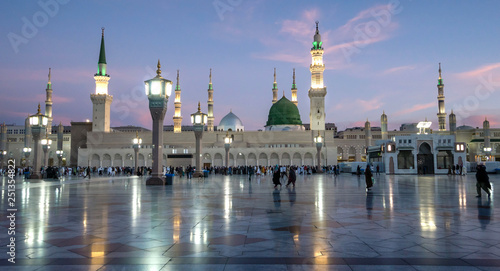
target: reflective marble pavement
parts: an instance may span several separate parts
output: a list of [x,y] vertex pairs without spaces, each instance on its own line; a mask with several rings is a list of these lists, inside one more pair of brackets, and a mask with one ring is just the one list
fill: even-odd
[[[499,193],[495,190],[490,200],[483,192],[483,197],[476,199],[475,176],[377,176],[373,190],[366,193],[363,177],[343,174],[335,178],[330,175],[298,176],[296,188],[274,189],[270,177],[253,177],[250,182],[247,176],[227,176],[213,175],[203,180],[175,177],[173,186],[158,187],[145,186],[145,178],[119,176],[106,178],[49,180],[26,182],[18,176],[16,188],[16,264],[7,261],[8,230],[9,222],[5,214],[7,209],[7,177],[2,178],[0,237],[2,248],[0,268],[4,270],[500,270],[500,219]],[[490,175],[493,186],[500,182],[500,175]]]

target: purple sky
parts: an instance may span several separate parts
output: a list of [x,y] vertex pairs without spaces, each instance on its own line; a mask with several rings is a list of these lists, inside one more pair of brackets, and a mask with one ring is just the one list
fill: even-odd
[[[196,111],[197,102],[202,101],[202,111],[207,112],[208,69],[213,68],[215,124],[232,109],[248,130],[263,129],[272,100],[273,68],[277,68],[279,95],[291,96],[292,69],[296,67],[299,107],[303,123],[309,123],[309,100],[307,93],[310,83],[310,50],[314,32],[314,21],[318,20],[325,50],[326,121],[336,123],[340,130],[354,126],[361,126],[367,118],[377,127],[383,110],[388,114],[389,129],[397,129],[401,123],[421,121],[427,117],[437,127],[437,92],[438,62],[442,63],[447,113],[454,109],[459,125],[481,126],[486,115],[493,127],[499,127],[498,107],[500,83],[500,2],[496,1],[254,1],[244,0],[186,1],[100,1],[42,0],[38,1],[6,1],[1,3],[3,13],[0,17],[0,88],[2,94],[0,108],[1,122],[23,124],[25,116],[35,113],[38,102],[44,106],[48,68],[52,67],[53,109],[54,123],[68,125],[70,121],[82,121],[92,117],[90,94],[95,91],[94,72],[96,74],[101,32],[101,27],[105,27],[106,55],[110,77],[109,94],[113,95],[111,126],[136,125],[151,128],[151,119],[142,81],[153,77],[157,60],[161,59],[163,76],[175,82],[175,73],[179,68],[181,76],[183,125],[190,125],[189,115]],[[173,124],[174,100],[171,96],[164,124]],[[45,8],[37,2],[48,3]]]

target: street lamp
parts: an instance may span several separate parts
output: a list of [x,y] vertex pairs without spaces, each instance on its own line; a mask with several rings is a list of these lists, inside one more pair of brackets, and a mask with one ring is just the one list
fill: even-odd
[[47,137],[46,138],[41,140],[42,147],[44,154],[43,160],[44,166],[48,166],[48,160],[47,153],[49,148],[50,150],[50,145],[52,144],[52,140]]
[[62,166],[62,162],[63,150],[56,150],[56,154],[58,158],[58,166],[60,167]]
[[42,177],[40,173],[40,156],[39,158],[40,146],[39,141],[41,132],[45,130],[46,125],[47,127],[48,120],[47,116],[41,114],[40,109],[40,104],[38,104],[38,109],[37,114],[29,116],[29,121],[31,128],[32,134],[34,141],[34,166],[33,173],[30,178],[33,179],[41,179]]
[[1,161],[0,165],[3,169],[4,159],[7,154],[7,151],[5,150],[0,150]]
[[136,132],[136,136],[132,141],[133,143],[133,147],[135,155],[135,159],[134,170],[136,172],[138,172],[138,152],[141,147],[142,141],[142,139],[138,136],[138,132]]
[[322,172],[321,163],[321,150],[323,143],[323,137],[321,136],[319,131],[318,130],[318,134],[315,138],[314,136],[314,142],[316,143],[317,153],[317,172]]
[[146,185],[165,185],[165,179],[162,175],[163,153],[163,123],[167,108],[167,104],[172,88],[172,81],[165,79],[161,76],[161,69],[160,60],[158,60],[157,69],[157,76],[149,80],[145,81],[145,91],[149,101],[149,107],[152,118],[153,126],[152,137],[153,151],[152,176],[146,180]]
[[229,166],[229,152],[231,144],[233,140],[232,136],[229,136],[228,132],[227,132],[225,137],[224,138],[224,145],[226,153],[225,154],[225,165],[227,169]]
[[200,107],[200,103],[198,103],[198,111],[192,114],[191,115],[191,121],[193,125],[196,141],[196,170],[194,174],[193,173],[193,177],[203,177],[204,175],[201,166],[201,141],[204,128],[205,123],[206,125],[207,119],[207,114],[202,113]]
[[26,163],[26,167],[29,168],[29,157],[32,150],[30,147],[25,147],[24,146],[23,151],[25,157]]

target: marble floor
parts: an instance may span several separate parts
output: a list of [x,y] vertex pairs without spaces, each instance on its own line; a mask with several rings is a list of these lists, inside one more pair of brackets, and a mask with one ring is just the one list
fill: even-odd
[[[370,192],[365,191],[364,178],[343,174],[335,178],[331,175],[298,176],[296,188],[273,189],[270,177],[253,177],[250,182],[247,176],[227,176],[213,175],[203,180],[175,177],[173,186],[145,186],[145,178],[121,176],[86,179],[68,178],[56,181],[48,180],[26,182],[21,176],[16,179],[15,196],[15,263],[8,262],[11,237],[8,233],[11,222],[9,216],[7,177],[2,178],[0,231],[1,253],[0,269],[5,270],[460,270],[500,270],[500,219],[499,192],[494,189],[491,199],[484,195],[476,199],[475,176],[375,176],[375,186]],[[500,182],[500,175],[489,175],[493,186]]]

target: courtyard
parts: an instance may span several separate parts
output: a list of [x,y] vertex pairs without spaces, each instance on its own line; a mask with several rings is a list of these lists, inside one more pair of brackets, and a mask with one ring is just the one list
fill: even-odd
[[[145,178],[133,176],[97,177],[90,179],[68,177],[58,180],[26,181],[18,176],[16,180],[16,221],[15,264],[8,261],[7,253],[9,220],[6,215],[0,217],[2,251],[0,268],[7,270],[354,270],[498,270],[500,266],[500,224],[495,218],[500,216],[500,206],[496,200],[500,195],[494,188],[500,180],[500,176],[489,175],[494,190],[490,200],[484,192],[482,198],[476,198],[475,175],[459,176],[378,175],[373,190],[366,192],[364,176],[317,174],[297,177],[296,187],[273,189],[271,176],[254,177],[249,181],[247,175],[220,176],[214,175],[204,179],[190,179],[175,177],[173,186],[145,186]],[[7,177],[3,177],[1,209],[7,211]]]

